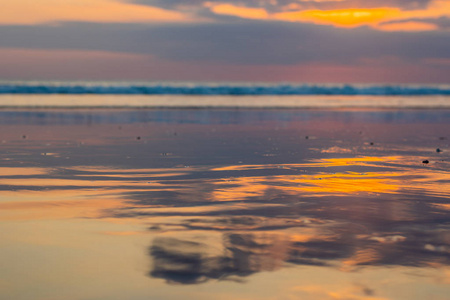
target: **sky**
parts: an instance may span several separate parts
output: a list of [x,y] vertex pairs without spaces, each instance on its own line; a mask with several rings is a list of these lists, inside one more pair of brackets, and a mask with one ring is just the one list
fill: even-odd
[[450,0],[210,0],[0,0],[0,80],[110,80],[280,82],[324,83],[450,83]]

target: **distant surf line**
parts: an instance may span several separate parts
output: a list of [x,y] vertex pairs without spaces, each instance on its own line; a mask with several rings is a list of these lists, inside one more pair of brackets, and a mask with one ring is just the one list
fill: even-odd
[[300,85],[290,84],[210,84],[140,84],[73,82],[66,83],[56,82],[0,82],[0,94],[52,95],[56,94],[65,95],[183,95],[212,96],[216,95],[233,96],[283,96],[296,95],[301,96],[316,95],[323,96],[327,95],[346,96],[450,96],[450,86],[446,85],[428,86],[402,85],[353,85],[349,84],[341,85],[316,85],[304,84]]

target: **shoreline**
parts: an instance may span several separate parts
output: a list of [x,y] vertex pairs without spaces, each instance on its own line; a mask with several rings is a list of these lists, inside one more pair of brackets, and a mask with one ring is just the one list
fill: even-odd
[[134,108],[163,109],[175,108],[180,109],[234,109],[284,109],[288,108],[305,109],[350,109],[354,108],[371,109],[450,109],[450,96],[338,96],[334,95],[326,96],[227,96],[167,95],[60,95],[42,95],[9,94],[0,96],[0,109],[50,109],[54,108],[73,109],[105,109],[109,108],[120,109]]

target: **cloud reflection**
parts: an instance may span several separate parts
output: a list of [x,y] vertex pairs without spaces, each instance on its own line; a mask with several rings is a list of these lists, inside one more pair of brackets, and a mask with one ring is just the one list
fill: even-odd
[[[200,242],[194,242],[181,237],[176,238],[162,237],[154,239],[149,251],[154,263],[150,276],[165,279],[168,283],[189,284],[202,283],[212,279],[219,280],[239,280],[235,277],[244,277],[257,272],[272,271],[291,265],[308,265],[337,268],[342,271],[356,271],[363,266],[404,266],[425,267],[450,264],[448,239],[445,246],[441,245],[449,238],[448,232],[442,236],[443,231],[423,230],[417,228],[408,232],[401,232],[406,235],[387,235],[383,236],[363,234],[362,230],[339,224],[336,229],[317,230],[317,234],[304,237],[286,232],[282,233],[270,231],[223,233],[223,243],[214,255],[210,253],[211,245]],[[305,227],[306,232],[311,228]]]
[[[450,265],[449,185],[447,141],[437,134],[445,131],[446,117],[416,125],[413,118],[406,124],[396,121],[387,122],[379,112],[371,121],[355,119],[356,112],[351,118],[334,120],[330,115],[305,121],[288,118],[284,121],[251,119],[244,124],[230,122],[221,124],[219,119],[208,119],[204,123],[164,122],[164,118],[150,121],[148,128],[137,120],[135,125],[126,123],[119,129],[115,119],[92,125],[62,123],[41,125],[52,130],[49,145],[39,138],[42,128],[27,131],[28,139],[22,138],[24,128],[13,122],[13,130],[5,130],[0,178],[0,220],[4,222],[65,219],[93,220],[115,225],[133,224],[125,229],[121,226],[103,229],[102,234],[112,239],[143,235],[150,244],[145,252],[153,263],[145,273],[149,276],[173,284],[196,284],[214,280],[242,281],[257,272],[270,272],[295,266],[313,266],[338,272],[357,272],[363,268],[404,266],[422,268],[437,268]],[[438,153],[426,144],[437,143],[444,151]],[[375,145],[370,146],[361,130],[371,138],[377,138]],[[83,144],[77,142],[78,135],[91,142]],[[428,165],[421,164],[422,156],[430,160]],[[83,134],[71,129],[81,127],[85,130]],[[306,133],[317,138],[305,140]]]
[[[164,279],[170,283],[190,284],[222,279],[237,280],[256,272],[271,271],[293,264],[333,267],[345,271],[352,271],[364,266],[379,265],[426,266],[450,264],[450,232],[446,222],[448,188],[441,183],[449,181],[447,172],[438,169],[410,168],[408,156],[362,157],[319,159],[299,164],[241,165],[214,167],[155,169],[114,169],[77,166],[70,168],[48,170],[41,168],[2,168],[2,185],[22,191],[40,188],[40,197],[21,201],[5,198],[0,205],[4,220],[87,217],[146,222],[156,236],[148,252],[154,262],[150,276]],[[72,194],[81,191],[85,199],[60,202],[50,199],[45,200],[46,195]],[[201,238],[218,234],[222,235],[220,244],[203,243]],[[187,239],[184,233],[199,232],[195,238]],[[371,171],[364,173],[356,172],[360,168]],[[168,237],[164,235],[158,237],[158,233],[171,233]]]

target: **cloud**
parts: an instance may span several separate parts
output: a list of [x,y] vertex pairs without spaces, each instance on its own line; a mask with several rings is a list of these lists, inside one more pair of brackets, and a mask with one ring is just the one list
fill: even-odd
[[[0,56],[0,65],[9,67],[0,69],[0,78],[20,78],[29,74],[39,75],[38,70],[49,70],[53,78],[58,78],[58,74],[70,74],[69,78],[101,78],[100,70],[104,70],[106,78],[120,78],[118,70],[122,70],[123,78],[142,78],[161,79],[194,80],[295,80],[313,82],[360,81],[373,82],[388,81],[403,82],[432,81],[443,82],[449,75],[448,64],[443,65],[435,62],[450,60],[450,32],[445,30],[450,26],[449,17],[433,18],[419,18],[414,17],[380,22],[377,29],[366,26],[346,28],[298,22],[255,20],[234,17],[233,21],[224,17],[220,21],[205,23],[136,23],[62,22],[55,26],[49,24],[0,26],[1,45],[4,51],[11,49],[7,54],[17,62],[15,70],[4,56]],[[77,62],[64,69],[58,67],[51,59],[52,55],[44,56],[44,51],[58,52],[58,57]],[[34,62],[27,65],[24,61],[30,61],[30,57],[34,57],[39,61],[47,61],[46,65]],[[31,66],[35,66],[35,71],[29,71]],[[95,53],[109,53],[104,56]],[[82,63],[89,61],[98,63]],[[99,64],[103,66],[94,68]]]
[[427,58],[450,58],[450,33],[446,32],[420,32],[413,35],[400,32],[385,33],[365,28],[346,30],[325,26],[292,23],[248,21],[229,24],[161,25],[157,26],[132,24],[93,24],[71,23],[55,27],[41,26],[30,27],[26,26],[0,27],[3,47],[18,48],[89,50],[146,54],[173,61],[208,62],[251,65],[287,65],[305,62],[330,62],[348,64],[364,58],[397,57],[403,60],[415,61]]
[[[415,18],[438,18],[444,16],[450,16],[450,4],[443,0],[376,0],[372,1],[354,0],[304,0],[300,1],[288,0],[267,1],[255,0],[243,0],[239,1],[219,0],[105,0],[79,0],[75,2],[67,2],[47,0],[36,2],[31,2],[24,0],[19,0],[5,3],[0,14],[0,24],[10,25],[15,24],[32,25],[46,23],[76,22],[117,23],[162,23],[185,22],[193,23],[210,22],[231,22],[230,17],[249,20],[256,19],[271,22],[275,21],[308,23],[330,25],[340,27],[355,27],[369,25],[376,29],[387,30],[397,29],[410,31],[416,28],[420,31],[425,29],[425,25],[393,25],[377,26],[382,22]],[[431,30],[431,25],[427,25],[427,30]]]
[[[416,18],[407,19],[390,21],[379,24],[379,28],[384,30],[397,27],[397,26],[404,27],[403,31],[407,31],[409,26],[421,26],[423,30],[435,30],[437,29],[446,30],[450,29],[450,17],[441,17],[436,19],[430,18],[426,19]],[[418,29],[413,31],[420,31],[418,27]]]
[[396,21],[412,18],[437,18],[450,15],[450,4],[443,0],[375,0],[371,1],[355,0],[304,0],[300,1],[286,0],[271,1],[251,0],[232,1],[224,0],[196,0],[192,1],[178,0],[163,1],[136,0],[132,2],[144,5],[154,5],[167,9],[186,12],[195,12],[199,16],[208,17],[212,19],[222,20],[223,16],[245,19],[257,19],[267,21],[273,21],[298,22],[329,25],[340,27],[346,27],[371,26],[376,29],[394,31],[412,31],[435,30],[440,29],[429,24],[422,24],[414,23],[407,25],[393,25],[377,26],[382,22]]
[[388,31],[433,31],[438,29],[439,28],[435,24],[417,21],[403,21],[401,22],[391,22],[380,25],[377,27],[381,30]]
[[271,0],[243,0],[237,1],[215,0],[127,0],[130,2],[144,5],[148,5],[162,7],[169,9],[184,9],[204,6],[206,2],[218,4],[228,3],[237,6],[256,8],[263,8],[270,12],[279,12],[299,9],[300,8],[305,10],[310,9],[330,10],[334,9],[355,8],[367,8],[390,7],[396,7],[403,10],[418,9],[424,9],[434,0],[373,0],[369,1],[365,0],[279,0],[275,1]]
[[[213,14],[232,16],[247,19],[258,19],[268,21],[278,20],[279,21],[308,23],[330,25],[337,27],[356,27],[367,25],[377,29],[387,30],[377,26],[382,22],[408,19],[413,17],[418,18],[438,18],[444,16],[450,15],[450,5],[447,1],[435,0],[432,2],[428,1],[416,2],[406,2],[402,1],[396,2],[391,2],[384,7],[384,1],[373,1],[370,6],[361,4],[368,2],[352,1],[331,1],[323,2],[314,1],[290,3],[286,6],[279,5],[274,9],[265,5],[247,6],[243,3],[213,2],[205,2],[204,6],[210,9]],[[416,29],[419,31],[437,29],[439,28],[417,23],[406,26],[396,26],[390,25],[390,30],[402,31],[400,30],[412,31]],[[407,4],[417,4],[410,6],[404,5]],[[303,5],[306,3],[310,5]]]
[[[104,79],[117,80],[124,77],[133,78],[142,78],[149,74],[151,70],[157,69],[161,70],[164,65],[151,57],[131,54],[103,51],[67,50],[45,50],[41,49],[7,48],[0,48],[0,78],[11,79],[23,79],[27,80],[40,79]],[[144,71],[142,66],[146,66]]]
[[130,3],[125,3],[114,0],[94,0],[60,1],[44,0],[38,1],[16,0],[14,1],[4,1],[0,15],[0,24],[25,24],[29,25],[52,22],[71,21],[96,22],[104,23],[111,22],[140,22],[144,23],[153,22],[185,22],[191,20],[188,16],[182,13],[152,6],[147,6]]
[[354,8],[349,9],[331,10],[324,11],[320,10],[311,10],[301,11],[285,12],[274,15],[274,18],[279,20],[295,22],[308,22],[316,24],[320,24],[331,25],[339,27],[357,27],[363,25],[369,25],[378,23],[380,21],[398,16],[401,14],[400,9],[388,8],[372,8],[368,9]]
[[0,49],[0,78],[8,80],[14,79],[29,80],[139,80],[150,80],[159,81],[163,80],[196,81],[234,82],[241,81],[270,82],[301,82],[318,83],[322,82],[349,83],[365,82],[386,84],[418,82],[425,83],[447,83],[450,75],[450,59],[427,59],[415,62],[404,62],[395,58],[362,59],[352,64],[342,64],[330,62],[303,62],[294,64],[280,65],[231,64],[206,61],[187,62],[166,60],[152,55],[142,55],[124,54],[105,51],[13,49]]
[[205,6],[211,9],[212,12],[219,15],[228,15],[235,16],[246,19],[267,19],[269,16],[268,12],[262,8],[252,8],[241,6],[236,6],[232,4],[224,3],[214,4],[210,2],[205,2]]

